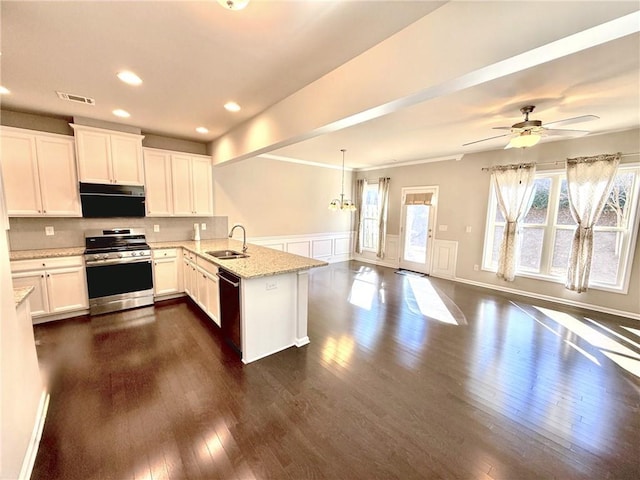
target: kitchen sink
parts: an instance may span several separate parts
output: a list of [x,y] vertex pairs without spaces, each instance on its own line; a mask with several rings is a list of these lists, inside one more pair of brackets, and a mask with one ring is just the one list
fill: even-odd
[[249,257],[246,254],[232,250],[221,250],[217,251],[210,251],[204,252],[207,254],[219,259],[224,260],[242,258]]

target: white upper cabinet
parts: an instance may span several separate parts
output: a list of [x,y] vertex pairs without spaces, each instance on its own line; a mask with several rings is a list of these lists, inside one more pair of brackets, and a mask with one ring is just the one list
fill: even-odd
[[142,144],[143,135],[132,134],[76,125],[72,125],[75,131],[76,146],[79,178],[81,182],[94,183],[107,183],[127,185],[144,185],[144,179]]
[[146,215],[150,217],[159,217],[173,216],[172,182],[171,173],[171,156],[169,152],[161,151],[153,149],[144,149],[145,192],[146,194]]
[[213,185],[211,157],[206,156],[144,148],[145,166],[145,185],[148,216],[213,216]]
[[55,134],[37,133],[27,130],[6,127],[2,129],[1,163],[4,179],[7,210],[9,216],[81,216],[73,138]]

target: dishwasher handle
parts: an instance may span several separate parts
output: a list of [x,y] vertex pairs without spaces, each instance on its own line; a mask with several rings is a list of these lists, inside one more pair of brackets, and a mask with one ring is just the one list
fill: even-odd
[[228,283],[232,285],[233,287],[238,288],[240,284],[240,282],[234,282],[229,279],[223,275],[219,274],[221,273],[216,273],[216,275],[219,279],[223,280]]

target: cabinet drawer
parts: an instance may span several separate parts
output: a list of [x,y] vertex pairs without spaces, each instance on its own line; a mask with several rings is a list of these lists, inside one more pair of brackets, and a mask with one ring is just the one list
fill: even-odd
[[22,260],[16,260],[10,262],[12,272],[20,272],[46,269],[84,266],[84,260],[82,256],[71,256],[67,257],[43,258],[38,259]]
[[160,249],[152,250],[152,255],[154,259],[165,258],[176,258],[178,255],[178,249],[174,248],[171,248],[167,249]]
[[192,261],[195,261],[196,257],[196,254],[186,249],[183,249],[183,256],[188,259]]
[[198,257],[196,262],[197,266],[211,274],[214,275],[218,272],[218,267],[214,264],[208,261],[201,257]]

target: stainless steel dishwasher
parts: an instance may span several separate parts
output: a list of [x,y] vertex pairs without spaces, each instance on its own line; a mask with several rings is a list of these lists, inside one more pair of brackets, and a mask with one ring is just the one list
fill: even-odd
[[224,339],[242,358],[241,337],[241,321],[240,298],[240,285],[241,279],[227,270],[219,269],[217,275],[220,279],[219,286],[220,313],[221,321],[221,327]]

